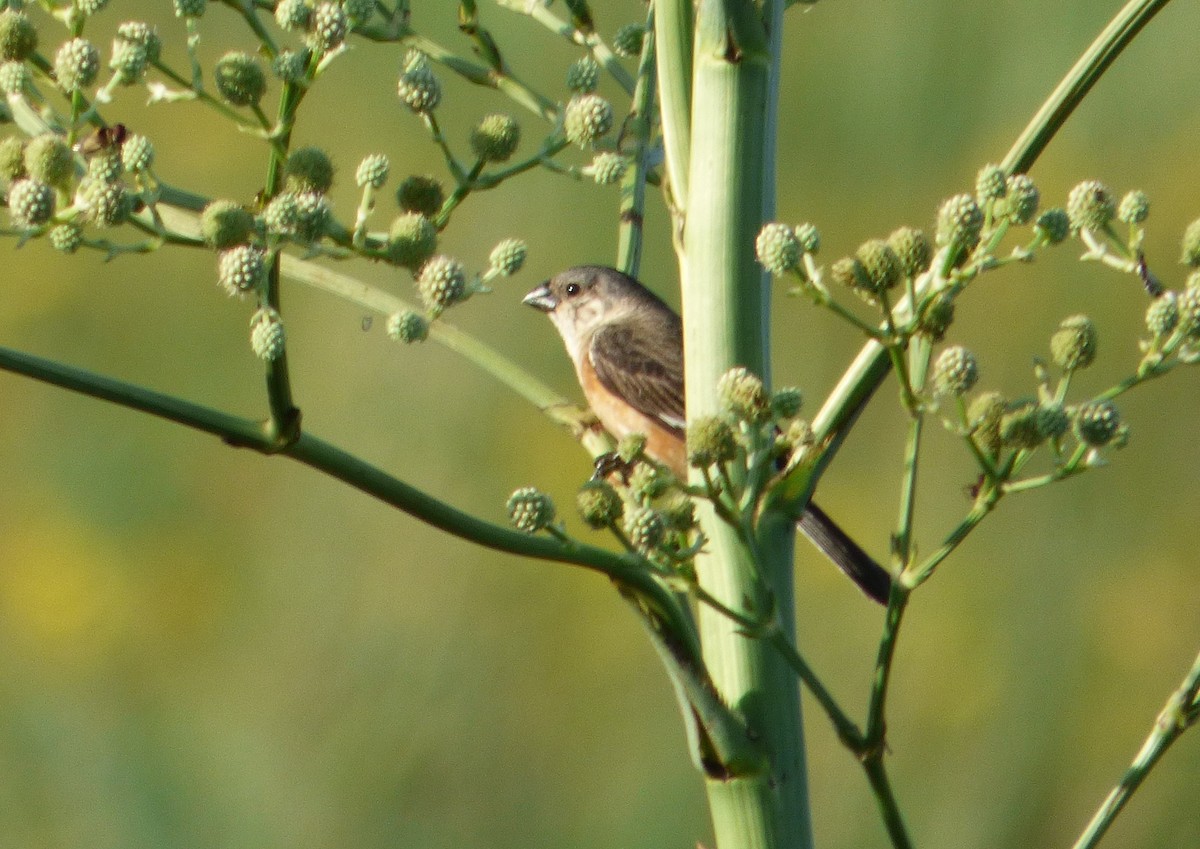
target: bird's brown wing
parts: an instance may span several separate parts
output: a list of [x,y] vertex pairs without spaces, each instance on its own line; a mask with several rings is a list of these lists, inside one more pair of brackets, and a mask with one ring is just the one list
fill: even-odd
[[598,379],[607,390],[624,400],[641,413],[658,421],[681,436],[685,426],[685,412],[682,349],[679,338],[670,333],[649,332],[625,322],[616,322],[600,328],[593,334],[588,355]]

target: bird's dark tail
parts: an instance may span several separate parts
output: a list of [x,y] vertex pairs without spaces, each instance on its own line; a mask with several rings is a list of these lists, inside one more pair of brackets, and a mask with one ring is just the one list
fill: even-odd
[[802,533],[868,596],[880,604],[887,605],[892,581],[890,573],[876,562],[823,511],[814,503],[810,503],[797,525]]

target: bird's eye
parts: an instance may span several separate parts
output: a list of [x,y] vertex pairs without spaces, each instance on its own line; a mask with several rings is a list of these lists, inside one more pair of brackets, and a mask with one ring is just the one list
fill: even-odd
[[565,292],[569,296],[574,296],[578,294],[581,290],[581,286],[577,283],[571,283],[566,286]]

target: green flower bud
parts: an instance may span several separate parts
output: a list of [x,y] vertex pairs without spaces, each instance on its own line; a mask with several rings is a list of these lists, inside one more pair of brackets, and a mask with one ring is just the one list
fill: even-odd
[[979,373],[977,360],[972,352],[961,346],[951,346],[942,351],[934,365],[932,375],[932,384],[936,394],[959,397],[970,391],[978,381]]
[[1067,212],[1073,230],[1102,230],[1114,217],[1116,210],[1115,202],[1109,189],[1099,181],[1089,180],[1076,185],[1068,195]]
[[595,155],[591,163],[583,169],[584,174],[592,176],[597,185],[607,185],[619,182],[625,175],[628,165],[628,160],[620,154],[609,152],[600,152]]
[[600,529],[613,526],[623,517],[624,505],[619,495],[606,480],[590,480],[582,486],[577,495],[576,503],[579,514],[585,523],[594,529]]
[[418,212],[430,218],[439,212],[445,200],[444,192],[439,182],[431,176],[408,176],[397,189],[397,202],[401,209],[407,212]]
[[1006,411],[1007,405],[1002,395],[997,392],[987,392],[976,396],[968,407],[967,420],[972,434],[981,446],[994,452],[999,446],[1001,441],[1000,427],[1002,418]]
[[1006,174],[1003,168],[995,164],[987,164],[977,173],[975,194],[978,202],[981,206],[988,202],[1004,198],[1006,194]]
[[90,157],[87,161],[85,180],[104,183],[114,183],[119,181],[123,172],[123,165],[119,151],[111,148],[99,151]]
[[265,263],[263,251],[248,245],[240,245],[221,252],[218,259],[218,285],[231,296],[241,297],[259,287],[265,278]]
[[68,222],[54,226],[49,233],[49,238],[52,248],[63,253],[72,254],[82,245],[83,239],[82,229],[75,222]]
[[674,476],[666,468],[653,463],[642,461],[636,464],[630,477],[629,484],[630,492],[639,500],[652,500],[660,497],[676,484]]
[[794,229],[795,235],[800,245],[801,251],[805,254],[815,255],[819,251],[820,245],[820,235],[818,230],[815,225],[807,222],[797,225]]
[[614,36],[612,44],[613,50],[617,55],[628,58],[638,56],[641,52],[646,28],[641,23],[630,23],[621,27]]
[[676,492],[668,496],[659,506],[659,509],[667,529],[683,533],[690,531],[696,525],[695,506],[693,500],[680,492]]
[[1010,448],[1023,449],[1033,449],[1045,441],[1039,422],[1039,408],[1037,402],[1030,399],[1022,399],[1009,405],[1000,420],[999,433],[1001,442]]
[[471,133],[470,144],[477,157],[484,162],[503,162],[508,160],[516,150],[520,137],[520,127],[514,118],[507,114],[497,113],[484,117]]
[[422,268],[418,277],[417,284],[422,300],[431,313],[436,316],[444,309],[466,299],[468,295],[465,267],[459,261],[444,255],[433,256]]
[[139,45],[144,48],[146,61],[151,64],[158,62],[161,57],[161,40],[157,33],[156,29],[147,23],[138,21],[129,21],[118,26],[116,36],[117,40],[125,41]]
[[262,213],[263,223],[267,232],[275,236],[289,237],[294,236],[297,230],[299,217],[297,195],[291,192],[283,192],[272,199]]
[[308,39],[314,51],[321,53],[327,53],[341,46],[347,35],[350,25],[348,16],[339,2],[322,2],[317,4],[312,15],[312,28]]
[[1054,402],[1040,404],[1037,409],[1037,428],[1044,439],[1056,439],[1062,436],[1070,426],[1070,417],[1062,404]]
[[726,372],[720,379],[718,386],[718,394],[723,409],[739,420],[752,424],[762,424],[770,421],[771,416],[770,401],[761,379],[742,367],[735,367]]
[[955,308],[953,298],[948,294],[943,293],[937,296],[926,308],[920,322],[920,332],[935,342],[941,341],[954,320]]
[[1192,339],[1200,338],[1200,288],[1189,286],[1179,298],[1179,325],[1182,332]]
[[265,362],[272,362],[278,359],[284,352],[286,336],[282,318],[276,310],[270,307],[262,307],[256,311],[251,320],[251,347],[255,354]]
[[1152,301],[1146,311],[1145,321],[1147,328],[1155,338],[1165,337],[1173,331],[1179,322],[1180,312],[1177,293],[1173,291],[1166,291]]
[[375,9],[375,4],[374,0],[344,0],[343,7],[352,24],[357,25],[367,22],[373,16]]
[[324,195],[313,192],[302,192],[295,195],[295,225],[293,239],[302,244],[309,244],[319,241],[324,234],[332,214],[329,202]]
[[636,507],[627,514],[625,521],[625,531],[635,550],[643,554],[650,554],[661,545],[665,537],[666,527],[663,518],[659,512],[649,507]]
[[246,242],[254,228],[254,215],[232,200],[215,200],[205,207],[200,217],[200,232],[206,244],[218,250],[223,250]]
[[1022,225],[1029,223],[1037,212],[1040,201],[1040,192],[1030,177],[1024,174],[1016,174],[1008,177],[1006,184],[1006,192],[1005,209],[1007,216],[1012,223]]
[[631,464],[643,457],[646,441],[646,435],[639,433],[631,433],[619,440],[617,447],[617,455],[626,465]]
[[702,468],[731,461],[737,456],[737,443],[733,429],[729,422],[723,418],[714,416],[696,418],[688,425],[686,440],[688,462],[692,467]]
[[120,182],[107,182],[93,179],[83,181],[76,193],[76,205],[86,210],[88,219],[98,226],[107,227],[116,226],[125,222],[132,210],[132,199]]
[[55,205],[55,196],[51,187],[42,181],[30,177],[13,182],[8,192],[7,201],[14,225],[23,229],[35,228],[44,224],[53,216]]
[[246,53],[231,51],[218,60],[214,69],[213,80],[218,93],[227,102],[235,106],[248,106],[257,104],[265,93],[266,81],[264,73],[260,65],[254,57]]
[[282,81],[295,83],[304,79],[307,73],[312,55],[306,48],[302,50],[283,50],[272,60],[271,67],[272,73]]
[[410,310],[404,310],[391,314],[388,318],[386,328],[387,335],[394,341],[410,344],[424,341],[428,336],[429,325],[427,320],[419,314]]
[[888,243],[898,258],[904,274],[910,277],[915,277],[928,270],[932,259],[933,249],[929,239],[923,231],[909,227],[901,227],[888,236]]
[[143,77],[148,66],[152,61],[152,52],[156,54],[162,49],[156,33],[145,24],[137,22],[129,22],[120,26],[117,35],[112,44],[112,52],[109,65],[122,85],[131,85],[140,81]]
[[13,95],[24,95],[32,85],[32,76],[25,63],[16,61],[5,61],[0,66],[0,93],[6,96]]
[[0,178],[10,183],[27,175],[24,160],[24,154],[26,143],[22,137],[16,136],[11,136],[0,139]]
[[60,87],[67,93],[78,91],[89,86],[95,81],[100,69],[100,55],[98,50],[89,42],[81,38],[76,38],[64,43],[56,53],[54,65],[55,77]]
[[503,276],[511,276],[521,269],[525,261],[527,253],[527,247],[525,242],[515,239],[506,239],[498,243],[489,255],[490,266]]
[[393,264],[415,270],[432,256],[437,246],[437,231],[427,217],[417,212],[409,212],[399,216],[393,221],[389,231],[386,259]]
[[566,77],[566,84],[568,89],[574,92],[584,94],[594,92],[598,86],[600,77],[600,65],[590,56],[585,56],[569,66]]
[[7,8],[0,15],[0,57],[5,60],[22,61],[29,57],[36,49],[38,42],[38,35],[36,27],[23,12]]
[[1077,412],[1075,422],[1075,431],[1080,441],[1092,447],[1101,447],[1109,443],[1117,434],[1121,424],[1119,410],[1110,400],[1089,402],[1081,406]]
[[1192,267],[1200,267],[1200,218],[1188,225],[1183,236],[1181,262]]
[[1070,218],[1065,210],[1058,208],[1053,208],[1043,212],[1037,219],[1034,225],[1036,233],[1051,245],[1056,245],[1065,240],[1070,233],[1071,226]]
[[793,418],[798,415],[802,407],[803,397],[802,391],[796,387],[784,387],[777,390],[772,394],[771,401],[772,417],[778,421],[784,421]]
[[785,224],[772,222],[765,224],[758,235],[755,243],[757,259],[769,273],[779,276],[787,273],[798,267],[802,253],[800,243],[793,228]]
[[121,158],[124,169],[130,173],[138,173],[148,171],[153,165],[155,154],[155,149],[152,142],[143,135],[135,134],[129,136],[121,146]]
[[441,101],[441,86],[431,69],[427,55],[419,51],[413,50],[406,55],[405,66],[398,83],[398,95],[413,111],[419,114],[430,113]]
[[614,120],[613,108],[608,101],[595,93],[576,95],[570,99],[566,107],[564,121],[564,131],[568,140],[581,147],[587,146],[606,134],[612,128]]
[[1127,193],[1122,199],[1118,208],[1117,216],[1120,221],[1133,225],[1140,224],[1147,219],[1149,211],[1149,200],[1146,194],[1139,190],[1134,190]]
[[1059,328],[1051,337],[1050,346],[1053,362],[1065,371],[1072,371],[1089,366],[1095,359],[1097,343],[1097,333],[1093,322],[1086,315],[1075,315],[1063,320]]
[[328,192],[332,185],[334,176],[334,167],[328,155],[318,147],[310,146],[297,149],[289,155],[285,171],[286,178],[285,183],[287,190],[297,193],[312,192],[322,194]]
[[380,154],[371,154],[362,160],[356,172],[356,184],[361,188],[369,185],[374,189],[378,190],[385,184],[390,170],[390,162],[387,156]]
[[979,243],[985,216],[974,198],[969,195],[963,194],[952,197],[943,203],[938,214],[936,240],[938,245],[949,248],[957,263],[962,261]]
[[305,0],[279,0],[275,9],[275,16],[277,24],[286,31],[297,31],[306,30],[312,13],[312,9]]
[[185,18],[198,18],[202,17],[207,5],[207,0],[174,0],[174,8],[176,17]]
[[857,291],[870,291],[870,282],[865,269],[860,261],[853,257],[845,257],[833,263],[829,270],[830,276],[833,280],[842,285]]
[[515,491],[507,501],[507,508],[510,520],[517,529],[525,533],[532,534],[547,528],[554,520],[556,513],[554,505],[550,498],[533,487],[525,487]]
[[904,273],[899,258],[894,250],[884,240],[872,239],[862,244],[856,252],[856,256],[866,273],[866,277],[869,282],[869,290],[873,295],[893,288],[903,279]]
[[24,150],[25,171],[34,178],[52,186],[66,186],[74,174],[74,156],[70,148],[61,137],[53,133],[47,133],[38,136],[29,141]]

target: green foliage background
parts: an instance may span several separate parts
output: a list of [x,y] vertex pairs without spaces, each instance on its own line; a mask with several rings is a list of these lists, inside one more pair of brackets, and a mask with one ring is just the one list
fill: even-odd
[[[471,549],[284,460],[270,460],[126,411],[5,375],[0,395],[0,847],[289,847],[689,847],[708,838],[707,813],[665,677],[633,617],[595,575]],[[1134,438],[1110,468],[1006,503],[915,599],[898,657],[890,729],[894,779],[918,844],[929,849],[1068,845],[1126,765],[1200,643],[1196,424],[1200,375],[1186,371],[1139,391],[1121,406]],[[781,124],[779,218],[819,224],[826,262],[903,223],[929,227],[939,201],[970,186],[978,166],[996,159],[1119,2],[830,1],[788,13]],[[544,418],[436,345],[400,349],[357,310],[294,284],[283,290],[294,384],[305,427],[460,506],[499,520],[511,489],[537,483],[566,507],[589,470],[585,455]],[[213,255],[177,249],[104,263],[6,243],[0,342],[251,415],[263,409],[261,369],[246,343],[249,309],[217,291]],[[1198,8],[1179,2],[1162,14],[1105,79],[1032,173],[1049,205],[1086,177],[1151,195],[1149,262],[1169,286],[1182,286],[1177,236],[1200,212]],[[519,304],[522,293],[562,266],[613,259],[616,192],[540,172],[465,203],[442,246],[478,268],[499,237],[526,238],[532,256],[524,273],[449,315],[575,397],[572,371],[548,322]],[[1087,311],[1101,329],[1100,360],[1080,381],[1094,391],[1133,367],[1146,297],[1131,279],[1077,260],[1069,244],[1029,267],[987,275],[961,302],[952,337],[980,354],[985,386],[1016,395],[1031,389],[1030,363],[1064,315]],[[392,187],[407,173],[442,173],[439,155],[394,94],[399,52],[359,41],[312,92],[293,142],[327,147],[342,170],[332,197],[344,219],[358,203],[351,173],[363,154],[384,151],[393,161]],[[263,146],[194,105],[143,107],[144,90],[127,89],[107,114],[156,141],[158,173],[174,184],[249,202],[263,178]],[[864,700],[881,614],[806,548],[797,564],[802,649],[848,703]],[[901,419],[891,386],[883,388],[818,495],[878,557],[886,554],[900,470]],[[1185,736],[1117,823],[1106,846],[1175,849],[1200,845],[1200,743]],[[826,848],[885,845],[866,785],[819,712],[808,711],[816,840]],[[804,304],[779,298],[776,381],[803,386],[815,405],[859,346],[854,335]],[[920,546],[928,552],[966,508],[971,465],[949,438],[934,435],[924,472]],[[527,79],[556,81],[577,52],[526,19],[482,2],[481,10],[512,66]],[[529,150],[543,128],[501,98],[441,74],[447,94],[439,116],[455,144],[490,110],[519,113]],[[676,301],[676,270],[658,198],[650,210],[643,280]],[[169,55],[183,61],[183,28],[162,3],[114,0],[97,29],[134,17],[157,21]],[[207,54],[255,46],[227,8],[213,4],[203,21]],[[414,4],[416,27],[465,52],[446,1]],[[641,2],[595,3],[603,35],[644,14]],[[358,264],[346,269],[408,297],[412,284],[395,270]],[[65,36],[46,25],[42,50]]]

